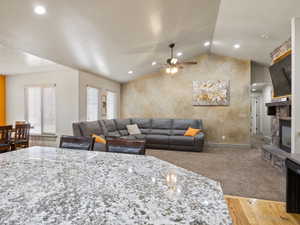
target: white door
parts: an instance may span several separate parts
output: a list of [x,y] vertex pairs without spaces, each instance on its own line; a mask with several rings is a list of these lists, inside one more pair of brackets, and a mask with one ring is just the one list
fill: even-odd
[[260,135],[262,133],[261,130],[261,96],[257,96],[255,101],[256,107],[256,135]]
[[255,104],[256,99],[257,98],[253,97],[251,99],[251,134],[254,135],[256,134],[256,102]]
[[255,95],[253,95],[251,99],[251,134],[253,135],[257,135],[261,134],[261,96]]

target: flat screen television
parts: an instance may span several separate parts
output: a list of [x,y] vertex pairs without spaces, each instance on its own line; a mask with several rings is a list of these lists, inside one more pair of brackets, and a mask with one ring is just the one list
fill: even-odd
[[279,97],[284,96],[291,95],[291,54],[280,61],[272,65],[269,69],[273,85],[274,95],[274,97]]

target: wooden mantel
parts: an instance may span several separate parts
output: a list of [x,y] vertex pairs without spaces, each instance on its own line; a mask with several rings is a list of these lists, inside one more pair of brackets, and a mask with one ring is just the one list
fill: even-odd
[[285,101],[280,101],[276,102],[266,103],[266,106],[269,107],[274,107],[287,106],[291,105],[291,101],[289,100]]

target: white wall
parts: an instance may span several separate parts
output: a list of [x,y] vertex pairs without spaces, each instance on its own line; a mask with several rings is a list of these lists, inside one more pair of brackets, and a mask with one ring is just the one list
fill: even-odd
[[80,71],[79,74],[79,120],[81,121],[85,121],[86,119],[86,103],[87,105],[86,100],[87,99],[86,92],[86,87],[89,86],[98,88],[103,90],[107,90],[115,92],[117,94],[118,104],[117,102],[118,108],[118,113],[117,111],[118,118],[120,115],[120,90],[121,86],[118,82],[110,80],[106,78],[86,72]]
[[300,18],[293,18],[292,23],[292,153],[300,153],[300,135],[299,137],[300,131],[300,93],[299,89],[300,77],[300,22]]
[[13,124],[17,120],[25,120],[25,106],[24,89],[26,86],[35,85],[56,84],[56,123],[57,135],[59,136],[63,134],[72,135],[72,121],[78,121],[79,115],[79,101],[78,103],[79,95],[79,73],[77,70],[69,69],[64,70],[55,71],[40,73],[36,73],[20,75],[11,75],[7,76],[6,82],[7,96],[6,94],[7,105],[6,109],[7,119],[7,123]]
[[272,121],[271,116],[268,116],[267,114],[267,110],[266,103],[270,103],[272,100],[272,96],[273,88],[271,84],[265,86],[262,92],[262,129],[262,133],[265,137],[270,138],[271,138],[272,134],[271,133],[271,126]]
[[271,78],[268,67],[265,66],[257,63],[255,62],[251,62],[251,84],[256,83],[272,83]]

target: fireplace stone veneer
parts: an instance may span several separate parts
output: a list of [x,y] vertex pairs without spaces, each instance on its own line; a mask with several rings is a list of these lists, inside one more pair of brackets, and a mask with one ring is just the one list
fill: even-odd
[[291,150],[289,145],[290,145],[291,140],[288,140],[290,137],[289,129],[291,125],[291,102],[288,98],[287,101],[275,102],[265,104],[268,108],[268,115],[272,117],[272,125],[271,129],[272,133],[272,145],[266,145],[262,147],[262,158],[267,161],[268,161],[275,167],[279,169],[283,172],[285,171],[285,160],[290,154]]
[[289,153],[291,153],[291,119],[280,119],[279,124],[280,124],[279,131],[279,135],[280,139],[279,144],[280,149],[285,151]]

